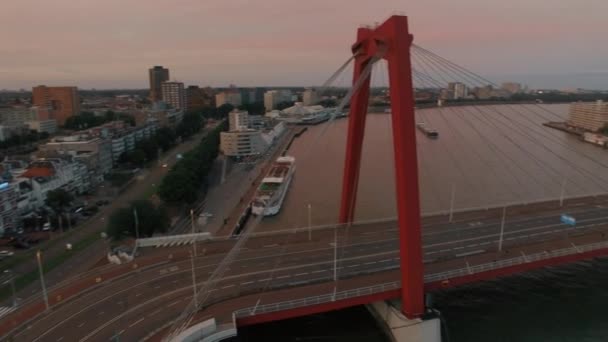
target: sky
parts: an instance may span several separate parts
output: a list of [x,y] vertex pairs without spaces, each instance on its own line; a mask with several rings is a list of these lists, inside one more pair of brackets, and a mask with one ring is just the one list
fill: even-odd
[[54,85],[75,85],[81,88],[148,88],[147,69],[155,64],[170,68],[171,78],[189,84],[220,87],[235,84],[239,86],[302,86],[321,85],[348,57],[357,27],[383,21],[393,14],[406,14],[416,43],[495,81],[519,81],[535,87],[608,89],[607,0],[298,0],[3,0],[0,12],[0,89],[27,89],[39,84]]

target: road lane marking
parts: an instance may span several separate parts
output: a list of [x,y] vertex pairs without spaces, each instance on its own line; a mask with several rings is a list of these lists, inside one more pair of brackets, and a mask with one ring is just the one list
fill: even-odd
[[56,340],[57,342],[62,341],[64,337],[61,337]]
[[99,315],[103,315],[104,313],[104,311],[101,311],[97,314]]
[[138,297],[142,295],[142,293],[138,293],[137,292],[136,297]]
[[284,275],[282,276],[278,276],[277,279],[281,279],[290,277],[290,275]]
[[167,305],[167,307],[168,307],[178,304],[178,303],[182,301],[180,300],[182,299],[178,300]]
[[316,270],[314,271],[310,272],[312,273],[319,273],[326,272],[326,270]]
[[136,325],[144,320],[144,317],[141,318],[133,323],[128,326],[131,327],[132,327]]
[[296,277],[304,275],[308,275],[310,273],[306,272],[305,273],[301,273],[295,274]]
[[161,312],[161,309],[159,309],[149,314],[149,316],[152,316],[156,314]]
[[223,289],[225,289],[228,288],[236,286],[233,284],[229,284],[231,285],[227,285],[220,288]]
[[254,281],[250,281],[246,282],[242,282],[241,285],[246,285],[254,283]]

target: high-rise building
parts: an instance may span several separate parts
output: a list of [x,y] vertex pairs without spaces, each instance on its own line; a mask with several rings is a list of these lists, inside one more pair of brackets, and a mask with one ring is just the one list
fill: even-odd
[[181,82],[163,82],[161,85],[162,101],[170,105],[174,108],[178,109],[187,110],[186,92],[184,88],[184,84]]
[[249,123],[249,115],[247,111],[232,110],[229,114],[229,131],[239,131],[248,129]]
[[39,117],[38,120],[43,120],[56,119],[58,126],[63,126],[68,117],[80,114],[80,99],[77,87],[49,87],[42,85],[33,88],[32,93],[32,101],[34,106],[48,108],[47,114],[48,112],[49,117]]
[[608,124],[608,103],[604,102],[600,100],[592,103],[578,102],[572,103],[570,107],[568,124],[577,127],[594,132],[598,131]]
[[302,97],[302,101],[304,106],[311,106],[316,104],[319,102],[319,98],[318,94],[316,90],[312,88],[311,88],[304,90]]
[[459,99],[466,98],[468,95],[468,89],[466,85],[460,82],[452,82],[448,83],[448,89],[453,99]]
[[149,70],[150,93],[149,97],[152,102],[154,102],[162,100],[162,92],[161,87],[162,83],[169,80],[169,69],[165,68],[161,66],[155,66]]

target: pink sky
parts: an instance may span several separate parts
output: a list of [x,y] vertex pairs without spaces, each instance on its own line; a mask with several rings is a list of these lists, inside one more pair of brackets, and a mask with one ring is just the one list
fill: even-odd
[[506,1],[484,0],[248,0],[4,0],[0,13],[0,89],[29,88],[36,84],[59,85],[76,85],[82,88],[147,88],[147,68],[156,64],[170,68],[172,78],[190,84],[225,86],[231,83],[244,86],[267,85],[320,85],[347,57],[357,26],[381,21],[398,12],[409,16],[416,43],[432,50],[483,75],[529,79],[530,75],[577,74],[600,71],[608,79],[607,55],[608,0],[516,0]]

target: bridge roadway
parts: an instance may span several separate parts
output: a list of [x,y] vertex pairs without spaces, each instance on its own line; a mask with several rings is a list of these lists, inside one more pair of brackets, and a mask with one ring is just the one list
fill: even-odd
[[[362,224],[338,229],[338,260],[336,266],[338,281],[334,283],[334,229],[317,228],[311,230],[313,241],[308,241],[308,229],[287,233],[263,233],[252,236],[226,272],[209,293],[205,309],[198,314],[195,321],[215,317],[221,323],[231,323],[233,311],[247,307],[364,287],[399,280],[396,221],[384,221]],[[188,257],[188,247],[148,250],[138,261],[142,267],[121,277],[100,284],[96,287],[60,304],[50,312],[42,315],[17,332],[15,339],[26,341],[106,341],[116,334],[123,340],[139,340],[158,333],[182,312],[191,299],[192,291],[191,261]],[[516,255],[530,255],[534,253],[596,242],[608,232],[608,197],[603,196],[569,201],[561,209],[553,202],[511,208],[505,226],[503,252],[497,252],[502,210],[483,210],[457,214],[453,223],[446,223],[446,217],[437,216],[424,219],[423,230],[425,273],[430,285],[434,275]],[[196,275],[198,286],[202,285],[224,257],[225,253],[234,243],[234,239],[220,239],[198,245],[199,254],[195,260]],[[172,254],[170,260],[144,267],[148,252]],[[579,225],[575,228],[559,223],[559,213],[564,211],[576,217]],[[10,319],[10,315],[1,323],[6,324]],[[437,282],[428,288],[437,288]]]

